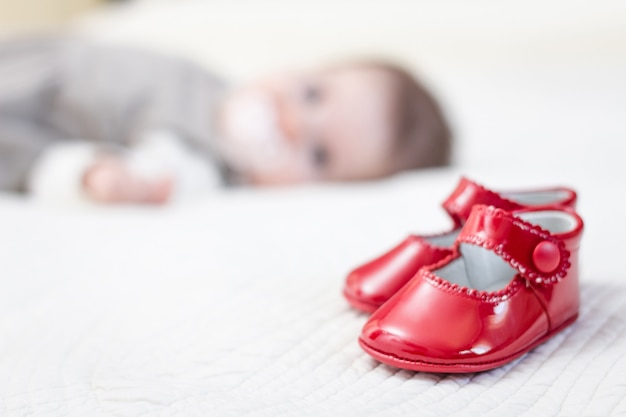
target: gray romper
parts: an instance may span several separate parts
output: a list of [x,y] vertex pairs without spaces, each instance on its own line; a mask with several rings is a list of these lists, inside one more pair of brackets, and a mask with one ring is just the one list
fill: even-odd
[[24,191],[29,171],[41,153],[50,145],[79,140],[88,141],[110,149],[123,149],[137,144],[144,133],[160,129],[173,132],[184,141],[186,145],[206,158],[207,163],[216,164],[225,179],[226,170],[215,149],[214,111],[225,90],[223,82],[201,67],[185,60],[174,59],[143,51],[93,44],[73,39],[59,38],[40,38],[7,42],[0,45],[0,190]]

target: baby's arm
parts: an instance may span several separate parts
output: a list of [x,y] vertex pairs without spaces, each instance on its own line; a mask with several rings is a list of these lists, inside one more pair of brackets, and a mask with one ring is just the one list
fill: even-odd
[[219,183],[219,176],[217,170],[189,149],[173,134],[167,131],[152,131],[142,137],[134,147],[124,152],[103,152],[94,143],[78,142],[55,145],[46,150],[37,162],[32,170],[28,185],[30,192],[39,198],[73,200],[87,199],[102,203],[161,204],[171,200],[200,194],[216,187]]

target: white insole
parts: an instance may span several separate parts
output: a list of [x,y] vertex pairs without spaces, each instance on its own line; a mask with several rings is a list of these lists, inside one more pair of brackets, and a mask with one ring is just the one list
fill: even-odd
[[517,192],[501,193],[502,196],[510,200],[529,206],[546,205],[561,202],[569,196],[569,192],[562,190],[550,190],[546,191],[539,191]]
[[461,229],[460,228],[444,234],[434,236],[430,236],[424,237],[424,241],[425,240],[432,245],[442,247],[449,247],[453,245]]

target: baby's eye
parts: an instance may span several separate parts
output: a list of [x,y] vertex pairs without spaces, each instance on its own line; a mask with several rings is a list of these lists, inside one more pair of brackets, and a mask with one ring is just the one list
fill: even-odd
[[310,154],[312,162],[317,168],[323,168],[328,166],[329,160],[329,152],[324,146],[320,145],[314,145],[311,149]]
[[307,103],[313,104],[317,103],[321,100],[323,95],[320,86],[310,84],[305,86],[303,92],[303,100]]

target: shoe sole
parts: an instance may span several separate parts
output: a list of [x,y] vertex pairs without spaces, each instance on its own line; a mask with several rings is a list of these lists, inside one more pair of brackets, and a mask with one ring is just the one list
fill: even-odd
[[499,367],[516,359],[522,356],[539,345],[543,343],[576,321],[578,317],[578,313],[561,325],[539,339],[527,348],[512,355],[493,361],[477,363],[466,363],[462,362],[456,363],[441,363],[411,360],[399,357],[376,349],[367,344],[363,339],[359,338],[359,344],[368,354],[383,363],[399,368],[416,371],[435,373],[469,373],[485,371]]

